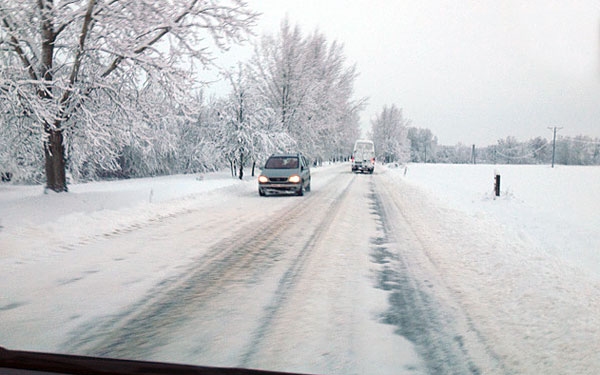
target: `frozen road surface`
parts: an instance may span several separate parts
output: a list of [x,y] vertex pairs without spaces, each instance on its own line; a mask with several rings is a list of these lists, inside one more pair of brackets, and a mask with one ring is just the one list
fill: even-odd
[[[118,224],[87,230],[85,216],[72,219],[72,236],[51,236],[53,228],[30,233],[30,238],[4,233],[1,268],[5,292],[0,305],[2,346],[12,349],[35,350],[214,366],[237,367],[308,373],[343,374],[489,374],[536,373],[540,363],[519,361],[518,351],[511,352],[514,332],[494,320],[495,302],[503,303],[499,296],[493,296],[457,275],[487,272],[470,257],[465,268],[463,249],[493,248],[504,239],[469,234],[468,221],[447,221],[447,212],[423,198],[417,188],[399,182],[383,167],[371,175],[351,174],[349,165],[341,164],[313,170],[312,191],[303,197],[289,196],[258,197],[255,181],[223,187],[175,201],[166,201],[110,216],[110,209],[99,217]],[[519,337],[514,337],[515,348],[519,348]],[[595,302],[586,305],[593,311]]]

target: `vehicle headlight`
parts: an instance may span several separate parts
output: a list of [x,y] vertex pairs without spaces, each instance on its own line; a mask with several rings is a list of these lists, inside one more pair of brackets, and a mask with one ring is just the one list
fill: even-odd
[[269,181],[268,177],[264,176],[265,175],[260,175],[258,178],[258,182],[261,183],[265,183],[269,182]]
[[299,183],[301,181],[301,177],[298,175],[293,175],[289,177],[288,180],[291,183]]

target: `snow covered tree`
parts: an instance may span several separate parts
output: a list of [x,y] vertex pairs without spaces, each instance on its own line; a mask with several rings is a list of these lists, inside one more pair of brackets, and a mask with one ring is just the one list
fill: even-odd
[[526,144],[518,141],[516,137],[512,136],[508,136],[508,137],[498,140],[498,144],[496,146],[496,153],[499,160],[503,160],[504,163],[509,164],[526,164],[531,156]]
[[434,136],[430,129],[425,129],[410,127],[407,133],[407,137],[410,143],[410,160],[413,162],[426,162],[431,161],[435,162],[437,149],[437,137]]
[[[225,48],[229,43],[242,41],[256,17],[242,0],[162,0],[144,1],[76,0],[69,1],[24,0],[22,1],[0,1],[0,97],[5,109],[1,115],[8,138],[19,138],[37,126],[44,152],[46,187],[57,192],[67,190],[65,174],[67,161],[72,160],[80,167],[89,163],[89,158],[101,168],[113,169],[121,151],[142,133],[141,143],[150,143],[168,137],[169,118],[192,114],[188,98],[199,69],[211,64],[210,45],[204,39],[208,32],[217,48]],[[166,113],[156,113],[152,108],[158,99],[156,87],[160,87],[163,93],[162,100],[169,102]],[[146,92],[153,93],[153,100],[144,100]]]
[[410,145],[407,137],[409,121],[403,118],[402,110],[392,104],[390,107],[384,106],[382,111],[372,122],[372,129],[373,139],[378,159],[382,160],[387,163],[396,161],[403,162],[408,159],[410,150]]
[[238,179],[243,179],[244,169],[250,162],[254,163],[260,156],[288,147],[293,142],[286,132],[282,131],[281,124],[275,121],[272,110],[262,105],[257,92],[248,78],[248,72],[239,64],[237,72],[227,74],[232,90],[230,95],[224,102],[221,111],[221,121],[218,133],[223,154],[231,164],[236,166]]
[[560,164],[571,165],[596,165],[600,164],[600,139],[582,135],[572,137],[561,136],[557,139],[556,148],[556,162]]
[[0,129],[2,136],[0,136],[0,173],[11,173],[13,181],[25,181],[31,183],[42,183],[44,180],[43,167],[43,154],[39,152],[31,152],[32,145],[37,145],[43,136],[43,130],[38,126],[25,118],[11,114],[12,109],[6,110],[7,106],[4,100],[1,105],[4,110],[0,117]]
[[541,137],[537,137],[532,139],[527,142],[528,149],[530,150],[531,156],[531,163],[536,164],[548,163],[551,158],[551,145],[547,139]]
[[343,46],[337,43],[328,44],[326,38],[321,33],[317,32],[305,37],[298,26],[292,28],[286,19],[282,23],[279,34],[275,36],[264,36],[248,66],[256,88],[266,107],[273,111],[276,121],[280,123],[282,129],[295,140],[297,149],[312,157],[326,157],[342,149],[348,151],[359,133],[358,118],[357,114],[362,108],[363,99],[355,103],[352,99],[354,81],[356,77],[355,67],[346,67]]
[[223,166],[218,146],[219,138],[217,134],[220,126],[220,120],[218,109],[220,101],[213,97],[205,98],[205,91],[199,91],[192,99],[195,104],[197,112],[194,118],[181,121],[177,132],[178,136],[176,148],[178,152],[177,164],[179,173],[192,173],[213,171]]

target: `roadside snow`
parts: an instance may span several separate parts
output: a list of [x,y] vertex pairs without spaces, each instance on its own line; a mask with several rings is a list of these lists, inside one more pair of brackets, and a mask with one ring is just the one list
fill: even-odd
[[[482,218],[491,218],[496,220],[500,226],[512,229],[518,237],[532,241],[550,255],[557,256],[562,260],[584,269],[591,275],[600,279],[600,200],[598,196],[600,189],[600,167],[559,166],[555,168],[545,165],[455,165],[433,164],[410,164],[407,168],[405,177],[403,169],[395,169],[396,177],[426,190],[442,204],[460,210],[478,221]],[[501,176],[501,196],[496,198],[493,193],[494,177],[497,173]],[[496,228],[489,228],[492,233]]]
[[[600,369],[600,258],[600,167],[568,167],[488,165],[446,165],[414,164],[405,169],[379,166],[375,173],[386,173],[396,183],[415,219],[415,227],[446,282],[459,299],[488,342],[511,368],[523,373],[597,373]],[[177,176],[71,185],[69,194],[44,194],[42,188],[0,184],[0,285],[3,289],[0,299],[0,344],[16,349],[47,350],[56,342],[62,342],[69,327],[77,325],[79,316],[72,315],[62,304],[49,303],[58,288],[71,288],[77,278],[93,276],[110,286],[118,276],[148,274],[145,280],[131,279],[131,289],[119,296],[110,293],[110,287],[98,296],[104,304],[101,308],[85,302],[79,289],[70,303],[78,304],[82,315],[96,316],[111,313],[128,304],[166,275],[164,269],[187,261],[156,252],[144,254],[145,264],[119,262],[121,249],[111,249],[104,254],[93,251],[78,253],[69,245],[89,242],[100,237],[134,229],[145,223],[203,207],[221,205],[231,193],[256,194],[254,179],[239,181],[224,173],[199,176]],[[13,347],[42,333],[35,330],[15,331],[19,327],[45,327],[39,322],[42,317],[64,324],[44,333],[49,341],[32,346]],[[494,173],[502,176],[501,196],[496,198],[492,195]],[[67,259],[71,262],[73,274],[61,275],[61,268]],[[335,178],[335,174],[323,173],[323,178]],[[23,306],[36,299],[35,305]],[[93,263],[97,268],[84,268]]]
[[[37,226],[44,226],[53,221],[62,220],[71,215],[80,214],[84,217],[91,214],[98,213],[106,214],[111,211],[120,211],[133,207],[140,207],[194,195],[235,184],[237,180],[232,178],[226,173],[213,173],[204,175],[181,175],[160,177],[97,182],[69,185],[69,194],[57,194],[51,191],[46,192],[42,186],[22,186],[6,184],[0,184],[0,223],[7,229],[12,227],[32,225]],[[95,219],[90,216],[89,220]],[[79,225],[83,227],[88,225]]]
[[[421,236],[427,255],[447,286],[461,303],[476,330],[511,372],[530,374],[590,374],[600,372],[600,259],[598,254],[600,247],[600,208],[597,193],[600,186],[600,167],[562,167],[555,169],[543,166],[437,165],[411,165],[406,169],[389,169],[388,174],[397,181],[400,193],[405,197],[405,214],[412,219],[411,228]],[[502,195],[496,199],[492,193],[494,173],[502,175]]]

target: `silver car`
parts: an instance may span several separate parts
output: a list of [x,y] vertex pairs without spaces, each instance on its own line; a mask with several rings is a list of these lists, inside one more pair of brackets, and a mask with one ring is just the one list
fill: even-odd
[[301,154],[274,154],[269,157],[258,178],[258,191],[260,196],[264,196],[269,193],[292,193],[301,196],[310,191],[311,179],[309,164],[308,160]]

